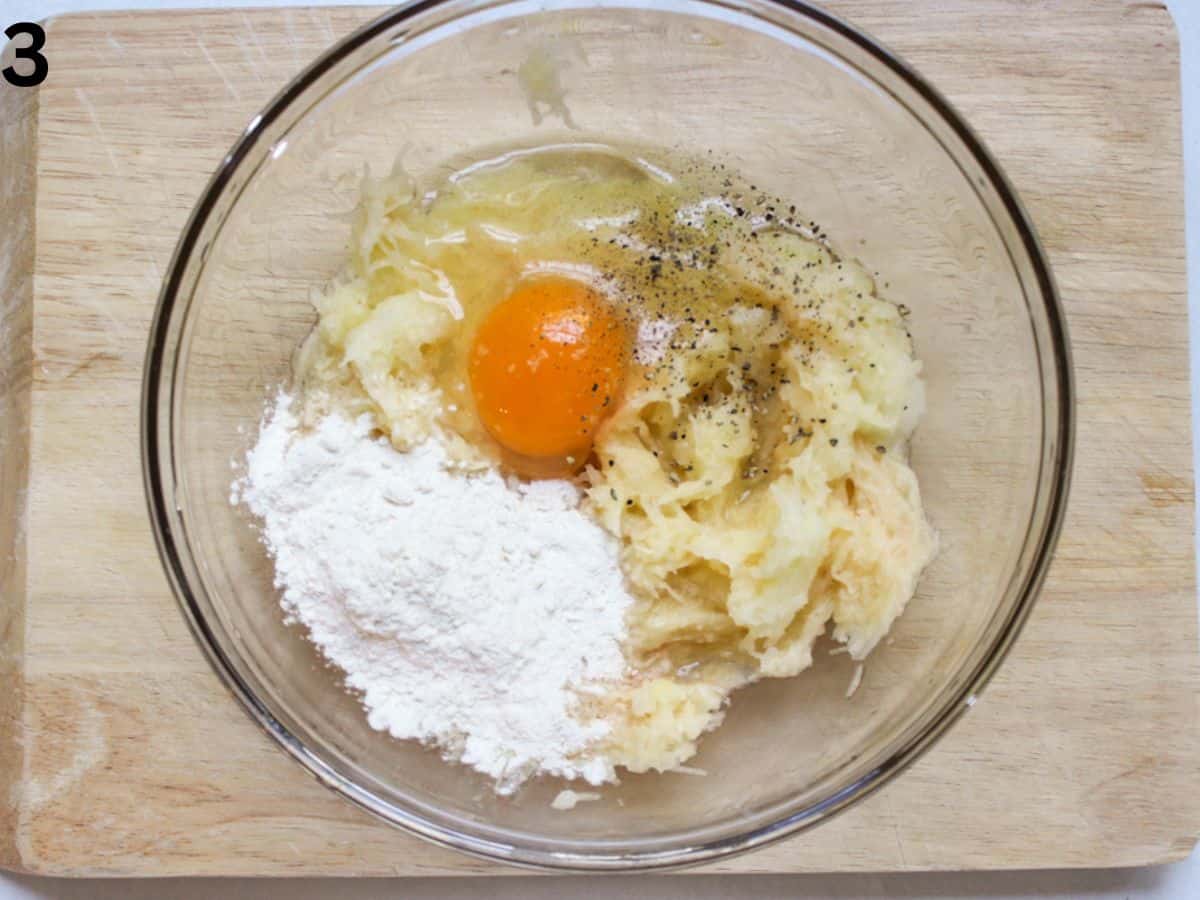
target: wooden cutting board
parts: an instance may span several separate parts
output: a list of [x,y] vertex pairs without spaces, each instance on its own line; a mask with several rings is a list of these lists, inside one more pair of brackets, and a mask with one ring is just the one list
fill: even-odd
[[[38,90],[0,86],[0,740],[0,864],[54,874],[424,874],[511,871],[418,842],[377,822],[318,785],[258,731],[210,671],[178,613],[155,554],[141,491],[137,408],[144,344],[161,277],[184,219],[212,169],[254,112],[316,53],[372,15],[368,9],[118,14],[60,18],[49,25],[50,79]],[[837,0],[829,5],[907,57],[957,104],[999,157],[1028,205],[1050,252],[1070,320],[1079,384],[1078,453],[1070,512],[1050,577],[1026,631],[980,704],[901,779],[827,826],[707,871],[844,871],[1136,865],[1180,859],[1192,850],[1200,827],[1197,642],[1177,43],[1162,3],[1004,0]]]

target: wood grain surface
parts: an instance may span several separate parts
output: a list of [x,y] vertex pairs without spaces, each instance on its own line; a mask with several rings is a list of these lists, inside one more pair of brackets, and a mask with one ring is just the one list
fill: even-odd
[[[38,96],[36,92],[0,89],[0,264],[0,686],[0,786],[17,785],[21,779],[24,688],[22,669],[24,650],[26,487],[28,483],[30,438],[29,424],[33,295],[36,122]],[[15,839],[19,829],[19,802],[0,803],[0,859],[16,859]],[[0,53],[0,68],[10,64],[5,53]]]
[[[423,874],[512,871],[424,844],[376,822],[317,784],[258,731],[210,671],[175,606],[155,553],[141,490],[137,415],[145,337],[163,272],[183,221],[212,169],[248,119],[306,61],[373,13],[343,8],[70,16],[49,23],[52,76],[38,91],[19,91],[0,82],[0,589],[0,864],[54,874]],[[828,4],[906,57],[945,92],[982,134],[1019,189],[1049,249],[1068,312],[1078,377],[1078,454],[1070,511],[1049,580],[1028,627],[981,703],[908,773],[845,815],[810,833],[703,871],[788,872],[1137,865],[1183,858],[1200,832],[1196,619],[1177,45],[1169,15],[1159,2],[837,0]]]

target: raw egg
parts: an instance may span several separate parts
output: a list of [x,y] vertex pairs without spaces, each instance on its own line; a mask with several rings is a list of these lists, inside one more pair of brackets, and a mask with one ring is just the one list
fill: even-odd
[[504,448],[532,464],[520,467],[528,474],[542,474],[550,468],[575,468],[582,464],[590,452],[596,429],[614,408],[624,375],[629,343],[626,327],[606,299],[584,283],[562,278],[543,278],[522,284],[485,317],[473,339],[469,355],[469,376],[477,414],[489,434]]

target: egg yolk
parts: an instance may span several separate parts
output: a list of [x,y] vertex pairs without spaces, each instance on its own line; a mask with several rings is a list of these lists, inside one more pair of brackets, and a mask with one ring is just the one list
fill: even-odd
[[561,462],[569,469],[581,465],[589,453],[596,429],[615,406],[626,362],[628,343],[626,328],[605,300],[585,284],[565,279],[541,279],[522,285],[487,315],[474,337],[469,356],[469,376],[477,413],[488,433],[509,452],[534,460]]

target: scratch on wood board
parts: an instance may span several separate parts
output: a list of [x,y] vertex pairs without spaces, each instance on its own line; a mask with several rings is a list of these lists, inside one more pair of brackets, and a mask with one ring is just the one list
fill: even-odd
[[241,102],[241,97],[234,84],[228,77],[221,66],[214,58],[201,37],[197,36],[196,41],[202,53],[212,68],[216,73],[225,86],[230,96],[237,101]]
[[94,129],[101,140],[101,144],[108,158],[111,168],[115,174],[120,174],[120,169],[110,141],[103,129],[95,109],[87,95],[85,89],[77,87],[74,92],[81,105],[86,110]]

